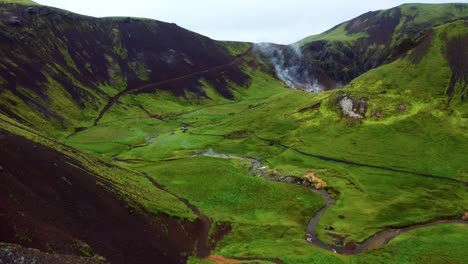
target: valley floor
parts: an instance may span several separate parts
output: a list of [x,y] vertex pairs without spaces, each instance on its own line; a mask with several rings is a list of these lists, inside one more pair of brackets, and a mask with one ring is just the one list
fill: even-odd
[[[170,191],[188,200],[216,224],[230,223],[232,231],[218,243],[212,257],[202,261],[219,263],[254,259],[265,262],[292,263],[365,263],[385,260],[386,263],[425,263],[428,258],[440,263],[468,258],[462,245],[468,234],[467,224],[460,220],[467,206],[467,174],[451,172],[464,169],[458,159],[441,159],[455,154],[451,152],[456,140],[464,141],[464,135],[453,134],[444,143],[444,149],[438,149],[424,157],[416,154],[415,145],[407,146],[402,142],[424,141],[421,147],[431,146],[430,138],[444,138],[433,134],[446,132],[435,130],[414,137],[412,133],[392,133],[393,129],[403,131],[408,127],[419,125],[406,116],[383,126],[372,120],[360,124],[337,120],[334,110],[330,110],[326,102],[332,93],[313,94],[286,90],[274,80],[259,73],[247,91],[248,96],[238,101],[220,101],[202,107],[172,104],[172,109],[160,109],[161,99],[130,95],[122,97],[96,125],[72,134],[65,140],[66,144],[98,156],[107,161],[141,172],[158,181]],[[303,186],[309,172],[322,181],[327,194],[314,192]],[[319,212],[316,227],[307,231],[308,222]],[[266,95],[259,91],[267,82],[271,93]],[[314,178],[306,186],[317,184]],[[142,102],[141,107],[134,107],[135,102]],[[155,118],[151,113],[159,114],[160,118]],[[307,237],[316,245],[308,244]],[[440,166],[449,170],[436,169]],[[191,259],[196,263],[202,260]]]

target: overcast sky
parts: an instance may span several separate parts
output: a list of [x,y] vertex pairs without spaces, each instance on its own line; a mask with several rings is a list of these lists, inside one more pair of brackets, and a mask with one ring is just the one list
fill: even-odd
[[310,35],[321,33],[337,24],[353,18],[368,11],[390,8],[407,2],[444,3],[455,1],[433,1],[367,0],[358,1],[344,0],[322,0],[318,1],[312,0],[35,0],[39,3],[65,9],[78,13],[97,17],[110,16],[130,16],[151,18],[167,22],[172,22],[188,29],[218,40],[232,40],[258,42],[271,42],[285,44],[290,44]]

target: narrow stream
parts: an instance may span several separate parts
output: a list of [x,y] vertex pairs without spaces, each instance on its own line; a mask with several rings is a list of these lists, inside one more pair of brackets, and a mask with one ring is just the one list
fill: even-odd
[[[321,195],[326,204],[312,217],[307,226],[307,231],[306,240],[310,243],[327,250],[337,253],[347,255],[353,255],[362,253],[364,251],[376,249],[388,244],[394,238],[402,234],[412,230],[431,226],[439,224],[445,224],[449,223],[454,224],[468,224],[468,222],[461,219],[443,219],[426,223],[416,224],[400,228],[390,228],[377,233],[373,235],[361,243],[350,242],[345,246],[339,246],[326,244],[319,240],[316,234],[316,229],[319,221],[328,208],[334,205],[336,201],[324,190],[317,190],[312,187],[307,187],[313,192]],[[261,166],[262,162],[258,159],[233,155],[216,153],[211,149],[210,149],[194,156],[207,156],[215,158],[230,159],[238,159],[253,163],[248,173],[253,176],[256,176],[256,172]],[[281,177],[277,177],[273,180],[281,181]],[[297,184],[299,181],[293,183]]]

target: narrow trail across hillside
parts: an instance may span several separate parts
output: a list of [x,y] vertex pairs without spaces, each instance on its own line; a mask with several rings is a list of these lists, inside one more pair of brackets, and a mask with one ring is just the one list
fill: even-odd
[[[307,235],[306,240],[310,243],[327,250],[344,255],[354,255],[359,254],[365,251],[379,248],[389,243],[393,239],[398,236],[409,231],[440,224],[468,224],[468,222],[460,219],[442,219],[425,223],[415,224],[403,227],[391,228],[376,233],[361,243],[350,243],[344,247],[339,247],[335,245],[326,244],[318,239],[316,229],[321,218],[328,208],[334,205],[336,201],[324,190],[318,190],[311,187],[308,187],[311,191],[320,195],[325,202],[325,206],[320,209],[317,213],[313,215],[307,226]],[[215,158],[230,159],[239,159],[247,162],[251,162],[252,166],[249,171],[250,176],[256,176],[255,172],[261,165],[261,161],[253,158],[233,155],[215,153],[211,150],[209,150],[196,155],[197,156],[207,156]],[[294,184],[302,182],[299,179]]]
[[239,56],[228,64],[221,65],[208,69],[191,73],[186,75],[181,76],[174,78],[156,82],[144,85],[140,87],[132,89],[126,89],[120,92],[109,100],[107,104],[102,110],[97,117],[94,122],[95,127],[104,115],[122,96],[149,88],[162,85],[168,84],[173,82],[182,80],[200,75],[206,74],[215,71],[230,67],[242,61],[246,57],[252,54],[253,50],[253,46],[245,53]]

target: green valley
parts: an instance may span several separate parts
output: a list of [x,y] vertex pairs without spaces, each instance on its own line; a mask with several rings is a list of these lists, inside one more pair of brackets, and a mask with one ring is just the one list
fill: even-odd
[[[407,4],[387,10],[367,13],[319,35],[309,37],[289,46],[271,44],[271,54],[264,46],[246,42],[216,41],[169,23],[135,18],[92,18],[24,1],[0,1],[0,191],[0,264],[3,250],[11,250],[12,254],[40,254],[26,249],[34,248],[52,255],[61,254],[77,257],[76,263],[149,263],[376,263],[464,263],[468,257],[466,242],[468,238],[468,64],[468,4]],[[288,87],[288,80],[304,82],[303,74],[310,75],[318,92]]]

